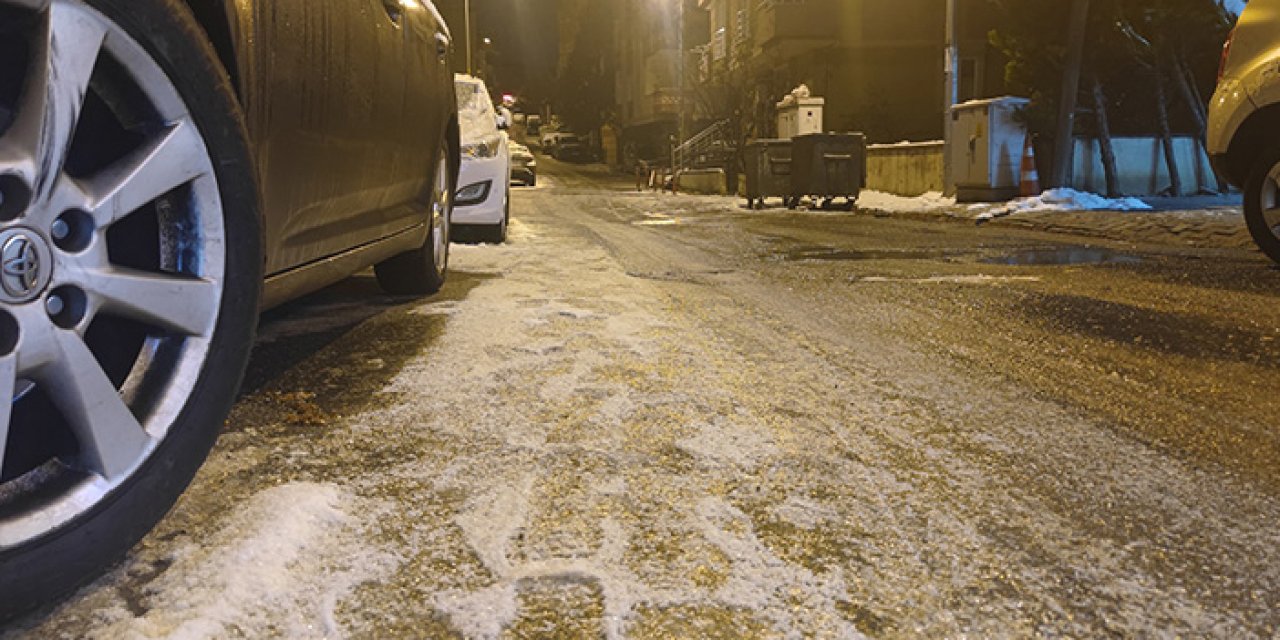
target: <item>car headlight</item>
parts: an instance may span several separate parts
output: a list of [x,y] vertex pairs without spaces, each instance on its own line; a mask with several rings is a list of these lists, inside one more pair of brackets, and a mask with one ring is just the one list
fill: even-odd
[[467,157],[476,158],[492,158],[497,156],[499,152],[499,145],[502,141],[497,138],[488,138],[475,142],[466,144],[462,146],[462,154]]
[[484,202],[488,197],[492,183],[491,179],[485,181],[468,185],[457,191],[455,195],[455,206],[468,206],[478,204]]
[[462,148],[463,155],[474,158],[491,158],[496,155],[496,151],[484,142],[465,145]]

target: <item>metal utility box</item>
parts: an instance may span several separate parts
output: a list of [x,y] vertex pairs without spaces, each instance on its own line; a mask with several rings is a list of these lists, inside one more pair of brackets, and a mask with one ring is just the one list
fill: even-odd
[[823,200],[822,208],[829,208],[835,198],[846,198],[846,207],[851,209],[866,181],[866,141],[863,133],[829,133],[799,136],[793,140],[792,163],[791,206],[796,206],[803,197],[808,196]]
[[1026,98],[1002,97],[984,100],[976,100],[953,106],[951,110],[952,128],[951,164],[959,202],[999,201],[1015,197],[1019,194],[1021,157],[1026,135],[1025,127],[1015,119],[1016,112],[1030,103]]
[[745,156],[746,182],[746,195],[748,207],[755,208],[763,208],[765,199],[772,197],[784,198],[784,205],[791,193],[792,157],[792,141],[783,139],[765,139],[751,142],[747,146]]
[[817,97],[811,97],[799,98],[791,97],[777,105],[777,124],[779,137],[788,139],[803,135],[824,132],[824,119],[825,99]]

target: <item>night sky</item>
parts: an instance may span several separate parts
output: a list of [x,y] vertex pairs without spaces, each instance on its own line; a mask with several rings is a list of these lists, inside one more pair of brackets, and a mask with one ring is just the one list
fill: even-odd
[[[484,56],[492,66],[494,78],[490,88],[495,97],[502,93],[520,94],[547,88],[555,73],[558,58],[556,0],[471,0],[472,14],[477,60]],[[461,71],[465,64],[465,53],[463,0],[434,0],[448,22],[458,42],[457,68]],[[487,52],[479,52],[484,37],[490,37],[493,43]]]

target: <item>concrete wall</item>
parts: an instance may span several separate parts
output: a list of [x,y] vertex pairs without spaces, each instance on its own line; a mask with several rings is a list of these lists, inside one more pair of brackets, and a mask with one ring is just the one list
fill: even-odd
[[[943,190],[943,142],[926,142],[894,145],[869,145],[868,150],[868,189],[907,196]],[[1149,196],[1158,195],[1170,186],[1162,145],[1157,138],[1116,138],[1114,143],[1122,195]],[[1206,155],[1196,140],[1190,137],[1179,137],[1174,139],[1175,153],[1185,195],[1201,190],[1216,190],[1218,185]],[[1097,193],[1106,193],[1105,177],[1096,140],[1076,139],[1075,163],[1072,184],[1075,189]]]
[[678,192],[711,195],[728,195],[726,173],[721,169],[684,170],[676,177],[676,187]]
[[[1113,142],[1117,159],[1119,187],[1124,196],[1155,196],[1171,185],[1162,144],[1158,138],[1115,138]],[[1204,151],[1195,139],[1190,137],[1174,137],[1174,156],[1177,162],[1184,195],[1202,190],[1217,190],[1218,184]],[[1106,193],[1105,175],[1097,142],[1093,139],[1077,138],[1072,183],[1075,188],[1096,193]]]
[[943,192],[943,175],[944,142],[929,142],[887,145],[869,145],[867,152],[867,189],[905,196],[914,196],[929,192]]

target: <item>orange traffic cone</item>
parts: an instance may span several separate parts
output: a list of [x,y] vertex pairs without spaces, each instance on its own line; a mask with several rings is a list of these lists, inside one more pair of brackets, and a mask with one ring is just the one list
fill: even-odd
[[1040,196],[1041,190],[1035,159],[1034,149],[1031,136],[1027,135],[1025,139],[1024,148],[1022,156],[1021,167],[1020,196],[1025,197]]

